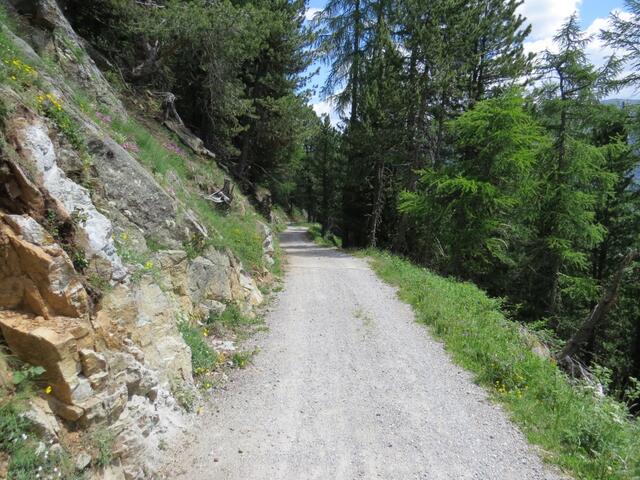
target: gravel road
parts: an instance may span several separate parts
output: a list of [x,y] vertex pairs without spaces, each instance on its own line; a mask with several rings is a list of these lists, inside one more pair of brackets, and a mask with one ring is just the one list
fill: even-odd
[[286,480],[417,479],[566,479],[544,464],[499,407],[492,404],[484,390],[474,384],[470,375],[452,363],[442,346],[431,338],[426,329],[415,323],[411,308],[397,299],[394,290],[378,279],[364,261],[333,249],[319,247],[308,240],[303,228],[289,228],[281,237],[287,258],[285,286],[267,317],[269,331],[258,338],[261,350],[250,367],[236,375],[227,390],[214,394],[207,412],[198,417],[197,430],[174,451],[168,467],[169,478],[191,479]]

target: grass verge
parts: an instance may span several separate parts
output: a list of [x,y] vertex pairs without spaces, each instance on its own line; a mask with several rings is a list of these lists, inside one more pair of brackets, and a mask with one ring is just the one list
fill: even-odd
[[499,300],[490,298],[475,285],[441,277],[396,256],[373,250],[368,250],[362,253],[370,258],[373,269],[384,280],[398,288],[400,299],[412,305],[418,321],[429,326],[432,333],[444,342],[454,361],[475,374],[477,382],[491,390],[495,399],[502,403],[530,441],[542,447],[546,459],[581,479],[640,479],[640,422],[629,417],[625,406],[609,398],[598,398],[587,385],[575,385],[561,372],[552,359],[546,359],[533,353],[515,322],[508,320],[502,310]]

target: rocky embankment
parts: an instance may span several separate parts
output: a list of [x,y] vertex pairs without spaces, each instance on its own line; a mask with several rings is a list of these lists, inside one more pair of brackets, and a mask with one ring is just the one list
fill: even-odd
[[[113,438],[113,461],[92,472],[96,477],[137,479],[151,478],[158,433],[179,426],[181,413],[173,394],[178,390],[194,389],[190,350],[177,329],[180,321],[195,321],[219,314],[231,303],[250,316],[264,299],[256,283],[231,249],[207,247],[209,233],[206,223],[150,172],[76,101],[78,89],[89,93],[95,102],[124,117],[128,113],[93,61],[54,0],[19,2],[19,13],[25,14],[20,38],[3,24],[3,34],[15,51],[11,53],[35,86],[17,80],[0,86],[2,105],[2,151],[0,162],[0,340],[11,355],[26,363],[46,369],[37,384],[47,386],[31,399],[28,415],[42,439],[52,445],[76,440],[72,452],[80,470],[92,467],[91,456],[83,450],[82,433],[97,428],[108,429]],[[273,248],[270,227],[256,223],[256,233],[264,240],[266,264],[272,262]],[[0,381],[10,393],[11,373],[3,359],[0,363]],[[65,117],[79,127],[73,138],[65,129]],[[56,69],[46,67],[51,58],[56,58]],[[187,245],[205,245],[196,252]],[[146,258],[144,265],[131,259]]]

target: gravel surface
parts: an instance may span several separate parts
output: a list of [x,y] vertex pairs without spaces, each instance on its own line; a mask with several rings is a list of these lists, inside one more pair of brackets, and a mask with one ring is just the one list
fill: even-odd
[[234,376],[228,390],[216,393],[194,429],[168,456],[167,478],[194,479],[289,479],[293,480],[410,479],[566,479],[544,464],[499,407],[490,402],[485,391],[473,383],[471,375],[454,365],[441,346],[415,320],[410,307],[396,299],[395,290],[378,279],[364,261],[333,249],[318,247],[307,238],[303,228],[290,228],[280,237],[287,256],[285,286],[267,317],[269,331],[257,339],[261,349],[252,366]]

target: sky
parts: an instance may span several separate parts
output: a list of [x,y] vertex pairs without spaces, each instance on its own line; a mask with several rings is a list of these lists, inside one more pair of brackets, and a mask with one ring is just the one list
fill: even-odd
[[[532,26],[532,31],[525,45],[526,51],[540,52],[551,46],[553,34],[568,16],[577,10],[583,28],[590,34],[596,34],[607,25],[609,13],[616,9],[623,10],[623,0],[525,0],[520,10]],[[588,53],[594,65],[601,65],[606,57],[613,53],[595,38],[588,48]],[[314,110],[319,114],[332,113],[332,119],[335,124],[338,116],[332,110],[330,102],[316,94],[311,100]],[[306,18],[311,18],[313,14],[324,6],[327,0],[310,0]],[[317,65],[312,68],[320,67],[320,74],[314,77],[311,83],[313,87],[320,87],[326,77],[327,66]],[[618,92],[614,97],[623,98],[638,97],[638,92],[629,90]]]

